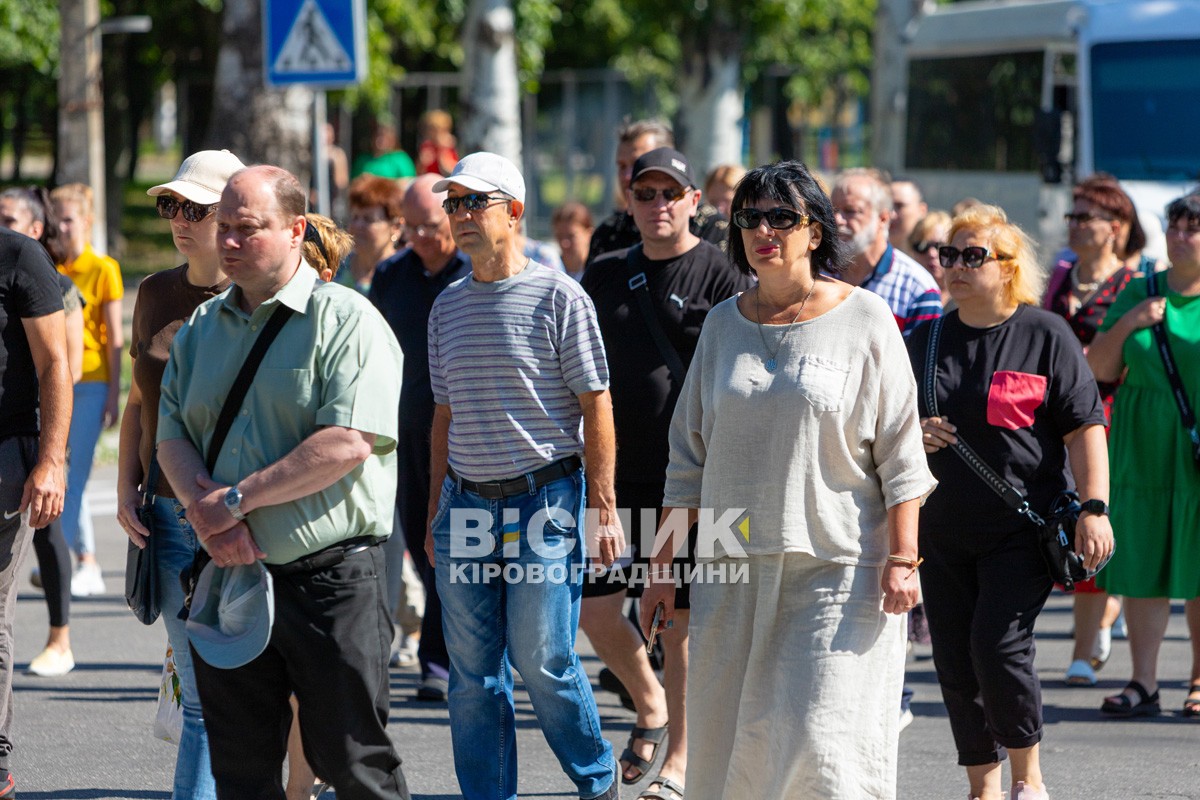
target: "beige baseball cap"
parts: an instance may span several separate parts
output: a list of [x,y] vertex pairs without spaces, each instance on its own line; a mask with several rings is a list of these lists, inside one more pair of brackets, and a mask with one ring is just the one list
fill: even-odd
[[194,153],[184,160],[172,181],[150,188],[146,193],[151,196],[159,196],[173,191],[187,199],[202,205],[208,205],[217,203],[228,180],[235,172],[246,166],[228,150],[205,150]]

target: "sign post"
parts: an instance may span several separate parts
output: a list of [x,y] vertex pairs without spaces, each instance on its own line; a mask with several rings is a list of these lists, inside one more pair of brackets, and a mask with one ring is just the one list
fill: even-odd
[[317,191],[317,212],[329,216],[330,204],[325,134],[326,118],[325,90],[348,87],[360,83],[366,75],[365,0],[263,0],[264,63],[266,85],[280,87],[304,85],[314,89],[312,166],[313,184]]

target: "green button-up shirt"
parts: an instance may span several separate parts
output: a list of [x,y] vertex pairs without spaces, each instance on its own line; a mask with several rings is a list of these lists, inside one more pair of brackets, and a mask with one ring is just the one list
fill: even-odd
[[157,441],[185,438],[204,456],[225,399],[255,339],[280,302],[295,310],[265,355],[216,462],[213,479],[231,485],[254,472],[281,459],[322,426],[339,426],[377,435],[373,456],[325,489],[289,503],[255,509],[247,515],[247,523],[268,564],[286,564],[344,539],[370,535],[383,538],[391,533],[396,485],[396,445],[401,355],[393,332],[368,300],[355,291],[335,284],[319,283],[315,271],[303,263],[294,277],[274,296],[248,315],[239,306],[241,289],[236,286],[200,305],[175,337],[163,380]]

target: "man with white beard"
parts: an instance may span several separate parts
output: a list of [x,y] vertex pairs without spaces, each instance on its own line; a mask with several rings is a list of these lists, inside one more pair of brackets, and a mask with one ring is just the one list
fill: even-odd
[[906,335],[921,322],[941,316],[942,309],[940,292],[936,283],[926,270],[906,254],[893,248],[888,239],[889,226],[893,211],[893,199],[890,185],[876,169],[854,168],[840,173],[835,182],[831,196],[840,236],[853,258],[841,279],[879,295],[890,305],[901,331]]

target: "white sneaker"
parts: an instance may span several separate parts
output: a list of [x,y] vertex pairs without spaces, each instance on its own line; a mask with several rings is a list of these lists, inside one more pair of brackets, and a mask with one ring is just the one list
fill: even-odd
[[106,594],[106,588],[99,564],[95,562],[81,563],[71,577],[71,596],[78,598]]
[[899,730],[902,731],[912,723],[914,719],[914,715],[910,709],[905,709],[900,712],[899,721]]
[[1093,669],[1098,670],[1105,665],[1111,653],[1113,633],[1112,628],[1099,628],[1097,635],[1096,642],[1090,662]]
[[32,660],[27,669],[25,674],[46,677],[53,677],[65,675],[76,667],[72,652],[46,648]]
[[417,651],[419,642],[419,638],[410,635],[403,638],[398,647],[393,650],[389,663],[390,667],[399,667],[412,666],[418,663]]

